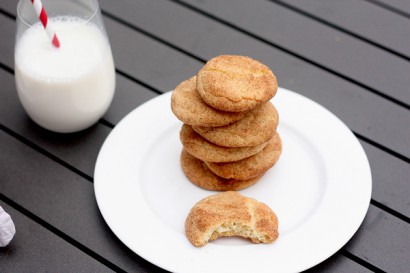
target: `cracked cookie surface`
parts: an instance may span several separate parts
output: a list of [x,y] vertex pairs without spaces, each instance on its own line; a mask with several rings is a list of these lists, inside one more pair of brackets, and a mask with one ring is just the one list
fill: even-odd
[[275,76],[269,68],[260,62],[245,56],[229,55],[221,55],[208,61],[197,74],[197,89],[199,94],[208,105],[220,110],[232,112],[240,112],[249,110],[264,102],[269,100],[276,94],[278,86],[277,81]]
[[226,147],[239,147],[260,145],[272,138],[276,131],[279,120],[278,112],[271,102],[266,102],[261,105],[251,110],[240,120],[226,126],[217,127],[209,128],[211,127],[194,126],[192,127],[196,132],[209,141],[215,144]]

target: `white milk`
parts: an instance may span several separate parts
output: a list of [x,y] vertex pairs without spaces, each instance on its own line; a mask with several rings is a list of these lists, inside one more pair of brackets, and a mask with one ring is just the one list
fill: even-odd
[[61,45],[60,48],[54,48],[41,25],[35,25],[26,31],[17,42],[15,53],[15,77],[18,94],[23,106],[30,117],[38,124],[52,131],[68,133],[84,129],[92,125],[105,113],[113,98],[115,86],[115,73],[113,60],[108,40],[96,25],[73,17],[57,17],[49,19],[56,30]]

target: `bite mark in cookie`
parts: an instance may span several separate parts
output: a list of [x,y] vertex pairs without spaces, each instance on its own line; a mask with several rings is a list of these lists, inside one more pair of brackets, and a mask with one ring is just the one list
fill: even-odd
[[203,246],[210,241],[222,236],[239,236],[250,239],[254,243],[271,243],[277,239],[279,235],[278,230],[278,219],[276,215],[266,204],[259,202],[255,199],[244,196],[237,192],[228,191],[226,192],[206,197],[194,205],[187,217],[185,223],[185,229],[186,235],[190,242],[198,247]]

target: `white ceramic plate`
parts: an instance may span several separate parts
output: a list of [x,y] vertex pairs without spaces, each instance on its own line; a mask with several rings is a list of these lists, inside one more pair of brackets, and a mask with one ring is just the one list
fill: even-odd
[[175,272],[296,272],[309,268],[321,262],[339,250],[354,234],[363,220],[369,205],[371,193],[371,173],[367,158],[360,144],[350,130],[337,117],[315,102],[291,91],[280,88],[272,101],[278,110],[280,117],[279,132],[283,141],[283,151],[279,161],[259,182],[240,193],[268,204],[276,213],[279,219],[279,239],[270,245],[263,244],[255,245],[241,238],[220,238],[201,248],[194,247],[186,238],[184,232],[185,218],[194,204],[203,198],[216,193],[196,187],[187,180],[180,167],[179,159],[182,146],[179,140],[179,131],[182,124],[172,113],[170,107],[171,91],[149,101],[128,114],[112,131],[101,148],[96,164],[94,182],[97,203],[106,222],[119,239],[138,255],[162,268]]

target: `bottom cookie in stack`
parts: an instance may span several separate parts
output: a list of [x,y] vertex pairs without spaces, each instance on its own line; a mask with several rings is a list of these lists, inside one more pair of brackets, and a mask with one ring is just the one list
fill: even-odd
[[282,144],[278,132],[268,142],[262,150],[256,154],[240,160],[232,162],[219,163],[203,161],[190,154],[185,147],[182,151],[181,156],[181,165],[184,172],[188,179],[194,184],[202,188],[209,190],[218,191],[241,190],[255,184],[269,169],[275,165],[279,158],[282,150]]

